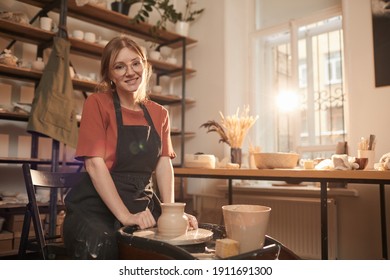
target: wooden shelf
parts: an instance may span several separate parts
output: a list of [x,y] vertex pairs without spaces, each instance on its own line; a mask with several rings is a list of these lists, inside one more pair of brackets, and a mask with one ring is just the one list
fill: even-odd
[[[79,6],[76,4],[76,0],[68,0],[66,3],[66,9],[59,11],[63,8],[58,0],[16,0],[20,2],[27,4],[25,8],[30,10],[32,5],[37,8],[44,8],[57,6],[52,10],[54,13],[65,12],[68,19],[71,18],[114,31],[120,34],[127,34],[146,41],[154,42],[161,46],[168,46],[175,49],[183,48],[183,56],[185,59],[185,51],[188,45],[194,45],[198,42],[191,38],[182,36],[173,32],[163,30],[159,31],[157,35],[153,35],[151,32],[153,25],[146,23],[133,23],[129,16],[96,5],[90,4]],[[6,20],[0,19],[0,37],[7,39],[20,41],[26,43],[34,44],[41,48],[50,48],[56,33],[40,29],[30,24],[21,24]],[[18,80],[22,84],[23,82],[32,83],[37,86],[44,72],[26,68],[9,66],[0,64],[0,77],[7,79]],[[153,71],[157,76],[181,77],[184,81],[187,76],[197,72],[193,69],[188,68],[184,69],[178,65],[168,63],[162,60],[155,60],[149,59],[150,64],[152,65]],[[93,59],[100,59],[104,49],[103,45],[89,42],[70,37],[70,53]],[[196,101],[189,98],[184,100],[181,96],[185,97],[185,89],[184,87],[180,96],[170,95],[166,95],[150,94],[150,99],[162,105],[178,105],[185,109],[186,104],[192,104]],[[74,90],[80,90],[84,92],[94,92],[98,83],[87,80],[73,79],[72,80]],[[0,112],[0,119],[27,122],[29,118],[29,114],[13,112]],[[26,162],[44,164],[51,164],[51,160],[39,159],[28,159],[0,158],[0,163],[22,163]],[[181,138],[195,136],[194,132],[185,132],[174,130],[170,134]]]
[[[33,69],[19,67],[0,64],[0,76],[8,77],[8,78],[28,81],[31,82],[39,82],[42,75],[42,71],[33,70]],[[97,84],[95,82],[91,82],[86,80],[73,79],[73,85],[75,90],[80,90],[94,92],[95,88]]]
[[[171,95],[153,94],[149,94],[150,99],[162,105],[170,105],[181,104],[182,100],[181,96]],[[195,103],[195,100],[190,99],[186,99],[186,104],[191,104]]]
[[93,43],[78,39],[70,37],[69,40],[71,44],[71,47],[70,52],[73,54],[78,54],[87,57],[95,59],[100,59],[103,52],[104,46],[97,43]]
[[[166,75],[172,77],[174,77],[181,76],[183,70],[181,66],[176,65],[164,62],[165,61],[158,61],[150,59],[148,61],[152,64],[153,68],[153,72],[160,75]],[[188,68],[184,70],[186,75],[195,74],[196,70]]]
[[42,75],[42,72],[36,70],[25,68],[15,66],[11,66],[2,64],[0,64],[0,75],[14,79],[16,79],[28,81],[39,81]]
[[[20,113],[6,112],[0,112],[0,119],[7,120],[20,121],[27,122],[29,118],[29,115]],[[2,158],[0,156],[0,163],[20,163],[29,162],[45,164],[50,164],[49,160],[35,159],[22,159]],[[180,136],[182,132],[174,130],[170,132],[172,136]],[[196,133],[190,132],[185,132],[185,136],[194,136],[195,134]],[[168,100],[167,103],[169,103]]]
[[[175,33],[163,30],[156,36],[152,36],[150,32],[152,25],[144,23],[135,24],[131,22],[131,18],[126,15],[91,4],[87,4],[83,6],[77,6],[76,1],[74,0],[68,0],[68,9],[67,13],[69,16],[95,25],[104,27],[122,33],[130,34],[142,39],[155,42],[161,44],[166,44],[173,48],[179,48],[183,46],[183,38],[187,46],[196,43],[197,41],[188,37],[184,37]],[[18,1],[38,7],[42,8],[53,1],[51,0],[18,0]]]
[[29,115],[20,113],[10,112],[0,112],[0,119],[6,120],[19,121],[27,122],[29,118]]
[[46,31],[39,28],[34,27],[30,25],[16,23],[8,20],[0,19],[0,34],[5,37],[11,39],[15,39],[23,42],[30,43],[38,45],[46,43],[51,43],[52,39],[55,34],[54,32]]

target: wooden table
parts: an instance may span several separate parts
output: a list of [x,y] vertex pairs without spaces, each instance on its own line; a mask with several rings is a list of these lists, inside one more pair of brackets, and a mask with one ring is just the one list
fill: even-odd
[[328,259],[328,228],[327,205],[327,197],[328,183],[333,182],[346,183],[375,184],[379,184],[380,204],[381,227],[382,249],[382,255],[384,259],[388,259],[387,242],[386,214],[385,207],[385,185],[390,183],[390,171],[362,170],[348,170],[344,171],[336,170],[314,170],[292,169],[212,169],[190,168],[175,168],[174,173],[176,177],[206,178],[215,179],[228,179],[228,196],[229,204],[233,204],[233,185],[232,181],[235,179],[250,180],[285,181],[289,183],[312,182],[320,182],[321,218],[321,251],[322,259]]

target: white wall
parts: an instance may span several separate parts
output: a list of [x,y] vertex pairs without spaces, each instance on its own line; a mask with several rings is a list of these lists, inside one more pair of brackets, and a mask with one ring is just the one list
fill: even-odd
[[262,28],[277,25],[285,22],[292,19],[296,19],[307,16],[311,13],[334,6],[340,4],[341,0],[296,0],[292,1],[284,0],[256,0],[258,7],[257,12],[259,16],[259,20],[257,22],[257,27]]
[[[377,161],[382,153],[389,152],[390,135],[387,131],[387,124],[386,111],[390,100],[389,87],[381,88],[374,88],[373,55],[369,0],[346,0],[342,2],[344,19],[347,91],[348,105],[347,120],[348,138],[351,155],[356,155],[356,144],[361,136],[367,136],[372,133],[377,135]],[[218,103],[208,103],[199,96],[196,106],[196,111],[200,107],[206,111],[199,115],[203,121],[207,115],[216,116],[216,111],[222,107],[220,103],[225,102],[225,112],[230,113],[237,107],[248,102],[250,89],[247,73],[248,66],[246,58],[247,37],[254,28],[245,19],[253,18],[250,1],[228,1],[221,1],[220,7],[225,6],[225,42],[224,47],[225,59],[220,61],[213,56],[209,56],[205,53],[199,53],[200,57],[194,59],[213,61],[225,66],[225,78],[215,76],[212,83],[224,85],[225,93],[215,92],[213,97],[220,99]],[[339,259],[381,259],[381,251],[378,186],[369,186],[349,185],[349,188],[358,189],[359,196],[355,198],[342,198],[338,200],[338,217]],[[340,0],[330,1],[313,0],[290,1],[286,0],[272,1],[260,1],[260,11],[265,19],[259,23],[264,27],[281,23],[307,15],[313,12],[340,4]],[[206,183],[207,180],[189,180],[190,191],[204,195],[219,195],[211,185],[218,183]],[[219,154],[221,144],[215,146],[217,137],[200,133],[191,142],[192,147],[197,147],[205,145],[214,145],[209,149],[214,153]],[[208,30],[211,23],[208,18],[196,23],[196,30]],[[224,16],[220,13],[215,13],[212,20],[219,24],[219,17]],[[199,37],[202,47],[210,44]],[[213,1],[204,1],[206,10]],[[387,206],[387,223],[389,225],[390,212]],[[205,203],[213,204],[212,199],[204,199]],[[199,76],[205,69],[197,67]],[[387,205],[390,203],[387,194]],[[201,78],[200,83],[206,82]]]
[[358,142],[361,136],[367,136],[374,133],[377,137],[376,156],[378,161],[381,155],[390,151],[390,133],[387,132],[388,122],[387,114],[390,101],[390,86],[375,88],[374,77],[373,49],[372,26],[369,0],[357,0],[353,1],[343,0],[345,40],[345,54],[346,74],[348,78],[347,93],[349,108],[349,143],[351,148],[351,152],[356,152]]
[[[376,160],[378,161],[381,155],[390,151],[390,135],[387,130],[388,124],[386,115],[390,101],[390,87],[375,88],[374,79],[373,44],[370,0],[343,0],[344,34],[346,75],[347,79],[348,121],[348,140],[351,154],[356,155],[357,143],[361,137],[373,134],[377,135]],[[352,237],[345,240],[343,250],[356,252],[356,257],[368,258],[372,256],[378,257],[381,251],[377,247],[380,240],[379,205],[378,186],[354,186],[359,190],[360,196],[357,204],[349,205],[354,217],[352,221],[344,221],[349,223],[350,227],[344,227],[347,236]],[[357,236],[368,239],[375,247],[371,247],[362,242],[364,249],[360,250],[355,249]],[[387,206],[387,225],[390,226],[389,208],[390,198],[388,194],[389,190],[387,186],[386,202]],[[360,222],[360,217],[371,217]]]

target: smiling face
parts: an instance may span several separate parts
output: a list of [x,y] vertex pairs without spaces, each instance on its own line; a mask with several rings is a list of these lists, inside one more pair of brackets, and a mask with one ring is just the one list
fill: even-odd
[[124,97],[131,95],[134,102],[141,102],[145,100],[147,95],[148,85],[152,72],[152,67],[148,62],[145,53],[137,43],[127,36],[118,36],[111,39],[104,49],[102,54],[100,71],[101,79],[99,86],[99,90],[104,91],[109,91],[113,92],[115,90]]
[[111,67],[110,72],[110,77],[113,83],[115,84],[118,94],[125,93],[136,93],[140,87],[143,77],[143,62],[141,58],[136,51],[130,48],[125,47],[120,50],[117,56],[114,60]]

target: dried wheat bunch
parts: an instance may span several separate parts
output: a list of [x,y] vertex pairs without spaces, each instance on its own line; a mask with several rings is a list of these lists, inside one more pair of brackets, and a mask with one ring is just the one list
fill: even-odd
[[258,118],[258,116],[254,117],[249,115],[249,106],[246,106],[241,114],[239,114],[239,107],[235,114],[231,116],[226,117],[220,112],[222,118],[221,125],[224,129],[226,133],[227,138],[232,148],[241,148],[246,135],[247,135],[248,131],[254,124]]
[[229,140],[222,126],[217,122],[213,120],[212,120],[205,123],[200,126],[201,127],[207,128],[207,133],[212,132],[217,132],[221,138],[220,138],[219,142],[221,143],[222,142],[227,144],[230,145],[230,144]]

